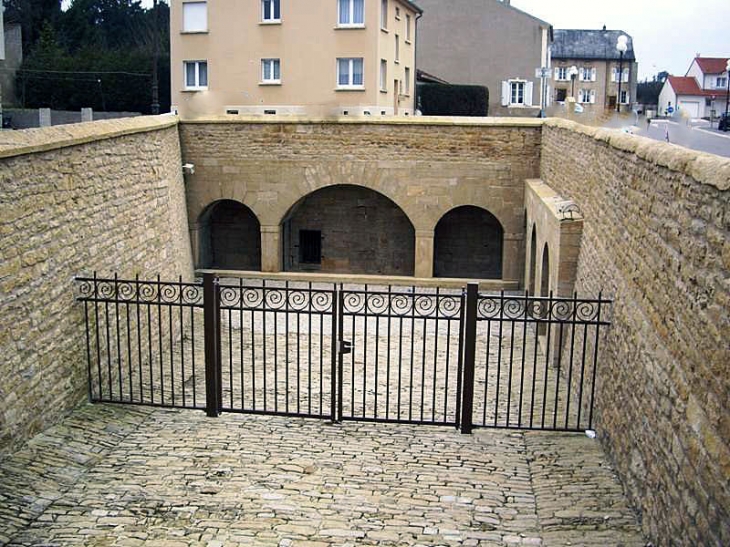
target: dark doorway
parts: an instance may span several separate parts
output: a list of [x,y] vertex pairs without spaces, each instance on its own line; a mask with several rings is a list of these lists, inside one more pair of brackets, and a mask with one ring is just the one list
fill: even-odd
[[412,276],[414,271],[415,232],[411,222],[398,205],[383,195],[371,189],[352,185],[335,185],[318,190],[301,199],[290,211],[283,222],[283,261],[285,271],[316,271],[320,272]]
[[238,202],[230,200],[224,200],[212,203],[201,215],[199,221],[199,245],[198,268],[207,268],[257,271],[261,271],[261,239],[260,224],[254,213],[246,206]]
[[541,296],[548,296],[550,291],[549,253],[549,249],[547,243],[546,243],[543,250],[542,259],[541,286]]
[[435,229],[434,250],[434,276],[439,277],[448,277],[490,279],[501,279],[502,273],[503,229],[496,217],[486,210],[475,206],[463,206],[452,210],[442,217]]

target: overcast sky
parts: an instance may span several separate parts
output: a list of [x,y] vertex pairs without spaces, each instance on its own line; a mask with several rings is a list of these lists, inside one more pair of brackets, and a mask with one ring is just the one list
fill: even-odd
[[730,57],[730,0],[614,0],[610,1],[590,0],[511,0],[512,5],[552,24],[554,28],[571,29],[600,29],[605,24],[608,29],[623,30],[633,37],[636,56],[639,64],[639,79],[648,78],[660,71],[665,70],[674,75],[684,75],[697,52],[706,57]]

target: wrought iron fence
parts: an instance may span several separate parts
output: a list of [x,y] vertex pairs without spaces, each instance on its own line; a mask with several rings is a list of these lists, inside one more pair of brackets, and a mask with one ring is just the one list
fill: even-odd
[[464,433],[482,427],[578,431],[592,428],[601,335],[611,300],[529,296],[480,294],[475,283],[462,290],[337,286],[265,281],[225,281],[207,274],[201,282],[164,282],[160,280],[78,278],[78,299],[84,304],[89,396],[92,401],[203,409],[212,417],[224,412],[289,415],[327,419],[409,423],[458,426]]

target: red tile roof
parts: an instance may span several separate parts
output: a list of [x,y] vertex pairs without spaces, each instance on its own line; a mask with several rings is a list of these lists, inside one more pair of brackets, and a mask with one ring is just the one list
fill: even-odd
[[694,59],[698,64],[704,74],[720,74],[725,72],[727,64],[728,58],[706,58],[698,57]]
[[682,95],[710,97],[714,97],[717,99],[727,96],[727,91],[719,90],[704,90],[699,87],[697,80],[693,77],[687,77],[669,76],[668,79],[670,84],[676,95]]

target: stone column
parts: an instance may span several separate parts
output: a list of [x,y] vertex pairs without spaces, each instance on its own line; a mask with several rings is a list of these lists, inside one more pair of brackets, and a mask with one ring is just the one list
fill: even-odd
[[282,271],[281,229],[281,225],[261,225],[261,266],[262,272],[277,273]]
[[523,270],[525,261],[524,236],[520,234],[505,233],[503,243],[503,256],[502,279],[505,281],[517,281],[522,287]]
[[434,230],[417,230],[415,242],[415,277],[424,278],[433,278],[434,247]]

